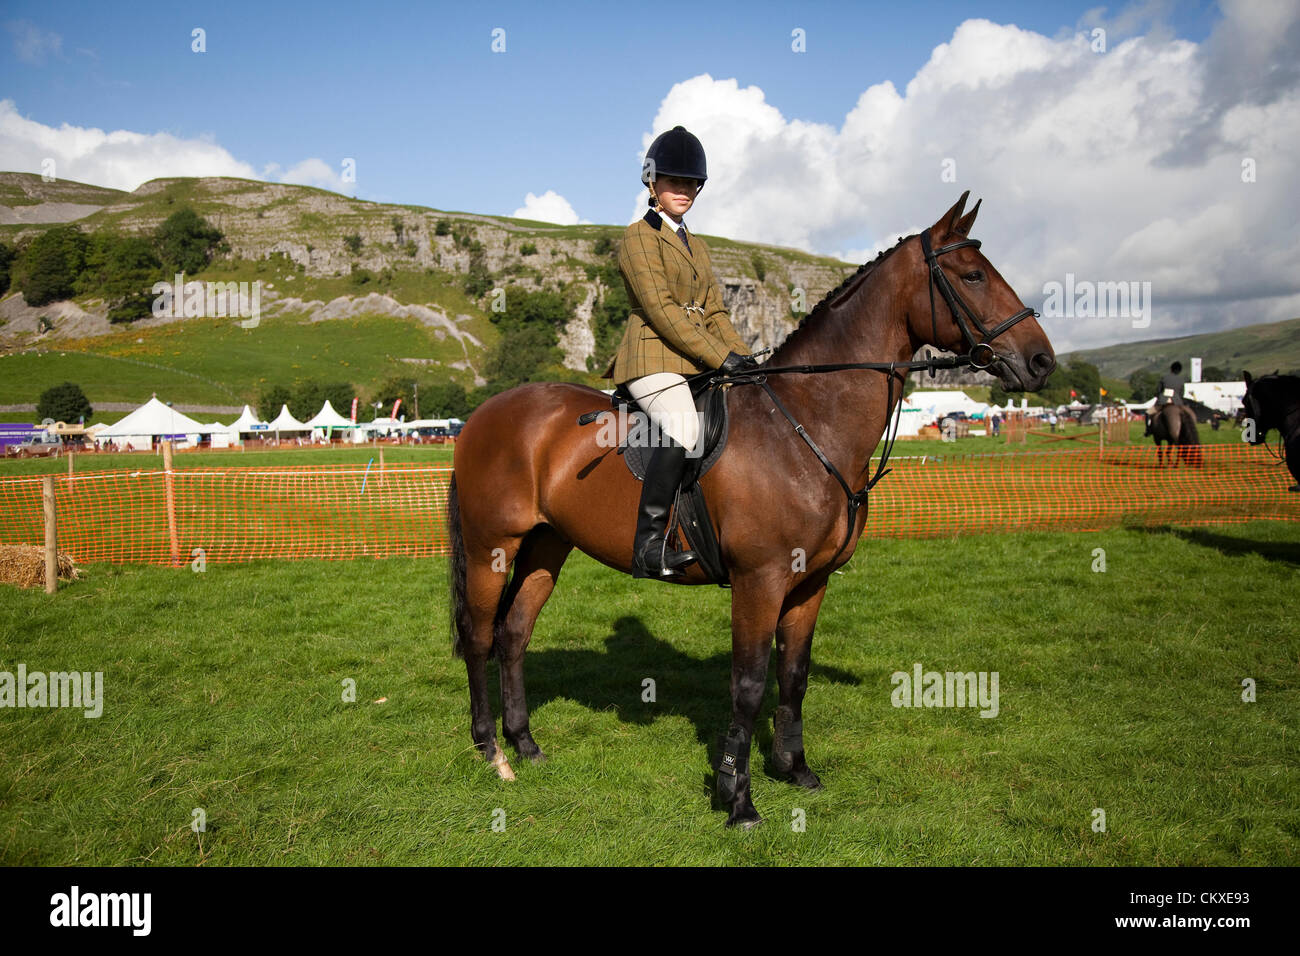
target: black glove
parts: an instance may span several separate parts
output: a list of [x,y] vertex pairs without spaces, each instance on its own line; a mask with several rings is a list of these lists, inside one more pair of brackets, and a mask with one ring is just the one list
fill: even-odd
[[737,374],[757,367],[759,363],[752,355],[739,355],[733,352],[729,352],[719,369],[723,374]]

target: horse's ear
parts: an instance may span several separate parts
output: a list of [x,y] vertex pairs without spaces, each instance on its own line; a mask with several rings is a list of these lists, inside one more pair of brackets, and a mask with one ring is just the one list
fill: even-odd
[[962,194],[957,203],[941,216],[939,220],[931,228],[931,243],[937,246],[941,244],[942,240],[953,233],[962,215],[969,193],[969,189]]
[[968,237],[982,202],[981,198],[973,208],[958,221],[954,227],[953,232],[956,234]]
[[1247,371],[1243,370],[1243,375],[1245,383],[1248,389],[1251,385],[1253,380],[1251,374]]

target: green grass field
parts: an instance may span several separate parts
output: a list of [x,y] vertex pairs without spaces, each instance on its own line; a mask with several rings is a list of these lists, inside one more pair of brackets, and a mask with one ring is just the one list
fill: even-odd
[[[448,653],[445,562],[408,560],[209,565],[205,572],[99,564],[52,596],[0,586],[0,669],[103,671],[103,717],[67,710],[0,709],[0,864],[923,864],[1244,865],[1300,863],[1297,759],[1300,641],[1290,607],[1300,555],[1300,526],[1262,522],[1209,529],[974,536],[926,541],[868,540],[831,588],[820,619],[804,716],[809,759],[827,788],[812,794],[764,775],[775,688],[770,688],[754,758],[755,800],[768,823],[749,834],[727,831],[710,805],[711,757],[729,714],[729,592],[632,580],[575,555],[539,622],[527,666],[533,732],[551,759],[545,765],[515,764],[520,779],[507,785],[470,749],[464,667]],[[920,662],[927,670],[998,671],[1000,713],[986,720],[973,709],[904,709],[891,706],[891,674]],[[190,830],[194,809],[206,812],[206,833]],[[644,679],[656,681],[656,701],[642,702]],[[1242,701],[1244,679],[1255,681],[1257,701]],[[1106,811],[1106,832],[1093,832],[1096,808]],[[356,682],[356,703],[342,701],[347,679]],[[1093,572],[1097,548],[1105,549],[1106,572]]]

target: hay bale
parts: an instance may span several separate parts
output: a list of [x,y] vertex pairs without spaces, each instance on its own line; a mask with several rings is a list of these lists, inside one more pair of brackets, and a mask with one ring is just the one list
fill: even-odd
[[[45,552],[43,546],[27,545],[0,545],[0,582],[26,588],[43,588],[45,581]],[[81,576],[81,570],[74,567],[72,558],[64,552],[57,552],[58,578],[68,580],[76,580]]]

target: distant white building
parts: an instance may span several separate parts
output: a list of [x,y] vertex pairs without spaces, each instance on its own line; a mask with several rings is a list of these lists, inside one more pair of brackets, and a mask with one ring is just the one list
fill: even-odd
[[1225,415],[1234,415],[1242,406],[1245,393],[1245,381],[1229,381],[1227,382],[1209,382],[1187,383],[1184,387],[1184,397],[1198,402]]
[[906,403],[908,407],[918,409],[927,416],[929,421],[956,412],[963,412],[969,418],[983,418],[990,406],[972,399],[960,390],[914,390],[907,398]]

